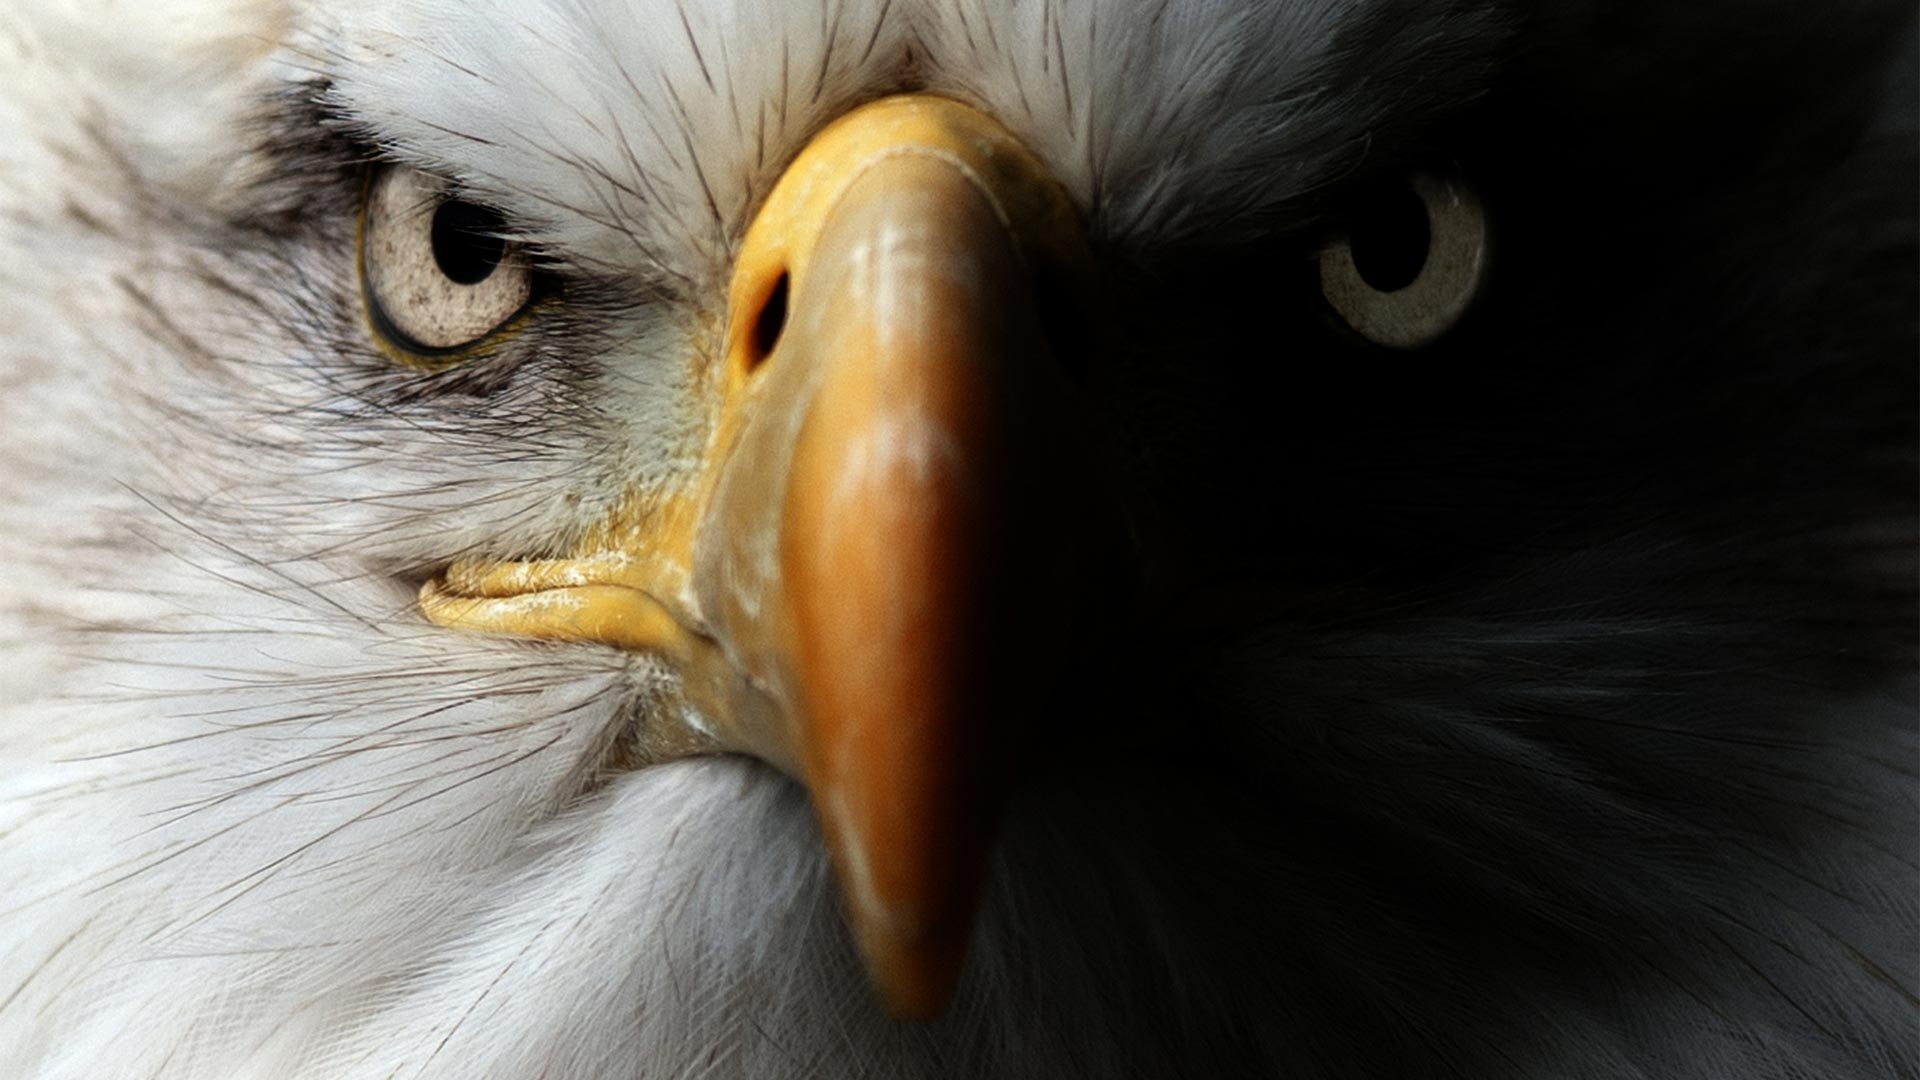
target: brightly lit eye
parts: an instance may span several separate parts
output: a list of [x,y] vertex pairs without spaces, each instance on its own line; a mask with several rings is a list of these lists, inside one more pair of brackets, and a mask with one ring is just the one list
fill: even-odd
[[1432,344],[1454,326],[1467,311],[1485,283],[1488,226],[1479,200],[1456,178],[1416,172],[1402,183],[1379,188],[1355,208],[1349,231],[1322,249],[1319,262],[1322,290],[1331,307],[1354,330],[1375,344],[1409,350]]
[[380,170],[368,188],[361,257],[365,296],[374,328],[401,350],[426,356],[440,355],[471,345],[509,320],[527,304],[532,291],[532,270],[522,248],[501,238],[507,225],[495,211],[448,195],[445,183],[417,170],[395,166]]

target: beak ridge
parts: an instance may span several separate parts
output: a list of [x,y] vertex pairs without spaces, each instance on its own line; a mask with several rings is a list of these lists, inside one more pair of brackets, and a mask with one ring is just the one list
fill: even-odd
[[[745,529],[758,545],[778,536],[776,557],[705,564],[695,586],[714,589],[722,639],[744,642],[770,667],[755,673],[786,703],[783,738],[813,796],[859,946],[889,1007],[899,1016],[931,1017],[943,1009],[958,974],[1012,761],[1017,697],[1003,638],[1017,606],[1013,593],[1024,497],[1018,467],[1027,449],[1016,421],[1045,393],[1051,368],[1026,272],[1012,236],[975,178],[938,156],[903,152],[870,165],[851,181],[809,245],[806,272],[794,277],[787,325],[766,364],[766,390],[742,430],[741,462],[785,464],[784,493],[724,477],[708,530],[739,536],[743,516],[762,518]],[[745,597],[784,603],[777,615]]]

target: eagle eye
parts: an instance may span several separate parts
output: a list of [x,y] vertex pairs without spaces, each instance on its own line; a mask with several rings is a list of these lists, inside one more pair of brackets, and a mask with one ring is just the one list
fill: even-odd
[[509,321],[525,307],[532,295],[533,270],[522,246],[505,239],[506,221],[495,211],[451,195],[446,183],[417,170],[393,165],[374,175],[367,190],[360,244],[362,286],[370,322],[378,336],[403,353],[422,358],[441,357],[475,344]]
[[1479,199],[1456,177],[1416,172],[1401,182],[1373,190],[1354,209],[1347,231],[1321,249],[1319,264],[1322,292],[1332,309],[1350,328],[1377,345],[1401,349],[1421,348],[1438,340],[1462,318],[1484,285],[1488,227]]

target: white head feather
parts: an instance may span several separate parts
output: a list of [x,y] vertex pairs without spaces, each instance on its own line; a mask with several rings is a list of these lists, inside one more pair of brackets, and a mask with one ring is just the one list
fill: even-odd
[[[699,760],[609,777],[597,769],[628,710],[645,709],[667,674],[650,660],[456,635],[421,622],[412,605],[419,574],[469,552],[526,554],[584,529],[634,480],[670,473],[707,435],[676,356],[697,349],[746,218],[809,133],[862,99],[909,84],[972,101],[1004,120],[1061,178],[1108,249],[1144,259],[1161,247],[1283,221],[1289,204],[1355,165],[1379,127],[1409,120],[1394,68],[1431,49],[1457,56],[1422,93],[1432,109],[1476,92],[1492,17],[1461,5],[1215,0],[1058,3],[929,0],[295,3],[182,0],[117,8],[110,23],[88,4],[15,0],[0,18],[0,558],[0,1076],[77,1078],[1076,1075],[1167,1065],[1151,1030],[1107,1031],[1103,1007],[1177,968],[1177,941],[1114,959],[1031,937],[1060,920],[995,894],[955,1013],[931,1029],[895,1026],[880,1015],[846,938],[805,798],[773,770],[740,760]],[[556,376],[517,384],[493,414],[366,408],[327,367],[354,326],[351,199],[286,170],[280,114],[317,96],[325,115],[387,156],[447,177],[500,207],[556,260],[631,284],[631,305],[603,313],[611,376],[591,399]],[[1087,938],[1126,933],[1135,900],[1112,896],[1068,917]],[[1407,25],[1354,53],[1341,28],[1389,14]],[[1076,843],[1068,825],[1014,824],[1029,852]],[[1259,974],[1218,970],[1203,996],[1231,1014],[1236,987]],[[1036,987],[1019,963],[1037,962],[1058,977]]]

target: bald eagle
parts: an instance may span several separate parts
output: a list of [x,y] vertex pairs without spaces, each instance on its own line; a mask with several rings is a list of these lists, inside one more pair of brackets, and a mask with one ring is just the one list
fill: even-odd
[[1887,1078],[1916,1075],[1916,981],[1916,44],[1911,4],[1693,0],[167,0],[115,7],[9,0],[0,15],[0,1068],[6,1078],[1275,1077]]

